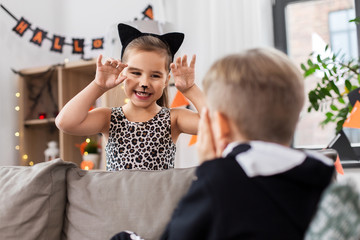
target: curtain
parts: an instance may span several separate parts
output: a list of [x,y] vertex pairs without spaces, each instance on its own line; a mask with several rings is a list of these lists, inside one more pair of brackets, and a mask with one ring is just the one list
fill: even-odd
[[[184,54],[190,55],[197,54],[196,73],[196,82],[201,89],[201,81],[206,72],[215,60],[225,55],[242,51],[242,50],[254,47],[260,47],[273,46],[272,1],[268,0],[172,0],[153,0],[155,2],[162,7],[158,12],[154,12],[155,17],[158,21],[169,22],[173,25],[174,31],[180,31],[185,33],[185,38],[184,43],[177,55],[180,56]],[[187,167],[197,165],[197,156],[195,146],[187,147],[191,136],[181,135],[178,141],[177,148],[176,167]],[[162,1],[162,5],[158,2]]]

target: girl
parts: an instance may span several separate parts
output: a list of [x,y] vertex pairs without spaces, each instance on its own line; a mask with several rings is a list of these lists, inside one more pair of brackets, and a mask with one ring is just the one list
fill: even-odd
[[[121,60],[109,59],[102,63],[102,54],[98,57],[95,79],[84,89],[68,102],[60,112],[56,119],[56,124],[59,129],[69,134],[76,135],[90,135],[100,133],[108,140],[105,148],[106,154],[106,168],[110,171],[126,169],[136,169],[159,170],[173,168],[176,148],[175,144],[180,133],[196,134],[199,117],[199,114],[186,109],[167,109],[167,88],[170,78],[170,69],[172,71],[177,89],[194,104],[199,113],[205,104],[203,94],[194,82],[195,54],[188,66],[186,55],[172,63],[174,55],[182,43],[184,35],[180,33],[170,33],[162,35],[143,33],[132,27],[124,24],[118,24],[120,38],[123,46]],[[103,107],[88,111],[93,102],[108,90],[122,83],[124,81],[124,91],[130,101],[123,106],[111,109]]]

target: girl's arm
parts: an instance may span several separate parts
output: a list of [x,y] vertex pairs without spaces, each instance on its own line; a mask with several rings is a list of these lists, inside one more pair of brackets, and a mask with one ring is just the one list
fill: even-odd
[[174,133],[173,138],[175,141],[180,133],[197,134],[199,118],[200,118],[199,114],[202,109],[206,105],[205,98],[203,93],[195,83],[195,68],[196,56],[194,55],[191,61],[189,66],[187,62],[187,57],[185,54],[182,59],[180,57],[176,59],[176,62],[170,65],[175,81],[175,85],[180,92],[189,100],[193,103],[198,112],[197,113],[186,109],[172,109],[173,120],[172,121],[172,129]]
[[90,135],[102,132],[106,134],[109,128],[111,110],[107,108],[97,108],[89,112],[91,105],[104,93],[108,90],[116,86],[125,80],[125,76],[119,75],[126,66],[118,60],[110,59],[105,62],[105,64],[102,64],[102,55],[100,55],[97,60],[97,66],[95,79],[91,83],[68,102],[62,109],[56,118],[56,124],[59,129],[69,134],[76,135]]

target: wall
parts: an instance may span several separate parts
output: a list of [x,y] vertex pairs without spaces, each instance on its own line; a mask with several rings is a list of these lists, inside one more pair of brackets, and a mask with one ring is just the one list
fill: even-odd
[[[17,0],[19,1],[3,0],[2,4],[18,18],[24,17],[35,27],[48,31],[50,38],[54,33],[67,37],[67,42],[71,41],[71,37],[83,37],[89,41],[93,38],[104,36],[114,36],[113,29],[115,23],[132,20],[135,16],[141,17],[141,12],[148,3],[153,4],[155,17],[161,21],[170,21],[177,30],[186,33],[186,38],[179,54],[198,54],[196,70],[197,84],[201,86],[201,80],[207,69],[215,59],[229,53],[256,46],[273,46],[272,35],[271,1],[265,0],[230,0],[226,1],[206,0],[191,1],[187,0],[153,0],[121,1],[109,0],[100,4],[93,0],[81,0],[73,1],[67,0],[57,1],[35,0],[31,1]],[[65,45],[63,54],[55,53],[50,51],[50,41],[45,41],[43,46],[39,47],[29,42],[32,35],[30,31],[26,32],[22,38],[12,31],[17,22],[0,8],[0,114],[0,150],[2,154],[0,165],[16,165],[18,157],[15,148],[18,141],[14,134],[17,129],[17,113],[14,108],[18,102],[14,94],[17,90],[16,75],[12,73],[11,68],[18,70],[27,68],[62,63],[66,57],[71,61],[79,60],[79,56],[71,54],[71,47]],[[182,160],[177,166],[184,167],[196,164],[196,156],[195,147],[187,147],[189,136],[184,136],[179,140],[177,158]],[[109,57],[113,54],[111,50],[110,42],[105,43],[104,53]],[[85,54],[85,58],[96,57],[101,51],[91,51]]]

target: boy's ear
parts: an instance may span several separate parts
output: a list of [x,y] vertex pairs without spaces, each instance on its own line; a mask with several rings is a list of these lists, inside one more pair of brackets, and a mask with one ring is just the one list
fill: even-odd
[[227,138],[229,138],[231,134],[231,128],[230,123],[228,117],[224,114],[220,112],[216,111],[214,114],[216,119],[218,130],[218,137],[222,139]]
[[213,128],[215,145],[216,150],[216,154],[219,158],[222,154],[222,153],[226,147],[232,140],[232,132],[231,123],[228,117],[224,114],[220,112],[216,111],[213,116],[214,120],[213,125],[212,123]]

